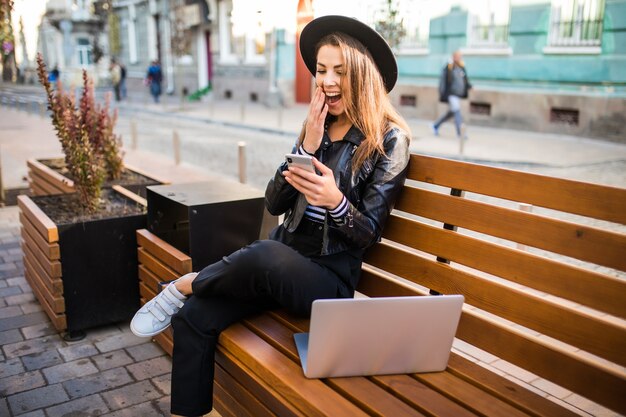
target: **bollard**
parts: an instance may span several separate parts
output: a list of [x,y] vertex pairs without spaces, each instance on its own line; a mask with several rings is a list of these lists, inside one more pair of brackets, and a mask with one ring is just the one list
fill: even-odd
[[131,149],[136,151],[138,142],[137,134],[137,130],[136,123],[134,119],[131,119],[130,123],[131,137]]
[[173,133],[173,140],[174,156],[175,164],[178,165],[180,164],[180,139],[178,134],[176,130],[174,130]]
[[461,126],[461,130],[459,138],[459,155],[463,155],[464,151],[465,142],[467,141],[467,131],[465,123],[464,122]]
[[239,175],[239,179],[240,183],[245,184],[247,179],[246,178],[246,142],[238,142],[238,161]]
[[[524,212],[531,213],[533,208],[534,207],[530,204],[524,203],[519,203],[519,210]],[[516,244],[517,249],[525,251],[526,249],[526,245],[519,243]]]
[[39,103],[39,117],[42,117],[40,118],[45,119],[46,115],[46,106],[41,100]]

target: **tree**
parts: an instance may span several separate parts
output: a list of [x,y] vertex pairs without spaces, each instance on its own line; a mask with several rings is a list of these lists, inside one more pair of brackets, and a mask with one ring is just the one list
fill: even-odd
[[3,81],[14,81],[16,74],[15,45],[15,41],[12,23],[12,14],[14,2],[13,0],[0,0],[0,39],[2,62],[2,77]]
[[381,18],[376,21],[375,28],[387,41],[392,48],[397,48],[406,35],[406,31],[403,19],[399,17],[399,11],[397,7],[397,2],[390,0],[386,0],[386,7],[382,8],[380,12]]

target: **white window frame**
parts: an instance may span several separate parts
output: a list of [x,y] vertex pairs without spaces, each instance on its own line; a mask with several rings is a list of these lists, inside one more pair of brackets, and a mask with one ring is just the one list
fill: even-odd
[[132,65],[138,63],[137,42],[136,27],[137,19],[136,12],[136,8],[134,4],[130,4],[128,7],[128,13],[129,17],[127,23],[128,44],[129,60]]
[[[508,41],[509,37],[510,15],[510,3],[509,1],[508,20],[505,25],[497,25],[495,21],[495,12],[493,9],[489,10],[489,20],[487,24],[481,24],[479,16],[468,11],[468,15],[466,32],[467,40],[467,47],[461,48],[461,52],[465,55],[482,55],[480,56],[490,55],[507,56],[512,55],[512,49],[509,45]],[[495,37],[496,30],[501,27],[504,27],[506,31],[506,40],[501,41],[497,41]],[[477,31],[485,27],[488,29],[488,36],[486,40],[482,39],[477,35]]]
[[233,8],[233,1],[218,2],[219,24],[219,63],[229,65],[235,64],[250,65],[264,65],[268,62],[265,53],[261,54],[256,54],[256,43],[255,34],[247,32],[242,36],[243,40],[243,57],[232,51],[231,44],[233,37],[231,21],[231,16]]
[[[77,61],[77,65],[82,68],[87,68],[92,66],[94,62],[93,59],[93,47],[91,42],[88,37],[77,37],[75,43],[75,54]],[[86,40],[88,44],[82,45],[78,42],[81,40]],[[82,62],[84,57],[86,62]]]
[[232,1],[223,1],[218,3],[219,23],[219,60],[221,64],[239,64],[239,58],[233,52],[230,47],[232,34],[230,28],[230,12],[232,9]]
[[602,29],[605,7],[604,1],[599,0],[602,2],[597,6],[603,8],[600,20],[595,22],[599,29],[598,39],[582,39],[582,29],[584,24],[593,21],[585,19],[584,14],[585,7],[595,0],[578,0],[575,5],[577,6],[569,24],[573,25],[572,32],[572,36],[566,37],[560,35],[561,25],[565,22],[561,20],[562,14],[560,5],[553,5],[551,11],[549,32],[548,33],[548,43],[543,49],[544,54],[574,54],[595,55],[601,53],[602,33]]

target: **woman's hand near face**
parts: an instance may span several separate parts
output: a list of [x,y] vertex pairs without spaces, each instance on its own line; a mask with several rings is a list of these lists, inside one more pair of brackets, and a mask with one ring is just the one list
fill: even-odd
[[315,158],[313,158],[314,167],[322,174],[318,175],[297,167],[291,167],[283,173],[287,181],[295,188],[304,195],[309,204],[331,210],[336,208],[341,202],[343,198],[341,191],[337,188],[332,170],[320,162]]
[[325,102],[326,98],[322,88],[318,86],[316,89],[310,104],[306,122],[306,133],[303,144],[304,148],[308,153],[313,154],[319,147],[321,143],[324,131],[324,126],[325,120],[328,110],[328,106]]

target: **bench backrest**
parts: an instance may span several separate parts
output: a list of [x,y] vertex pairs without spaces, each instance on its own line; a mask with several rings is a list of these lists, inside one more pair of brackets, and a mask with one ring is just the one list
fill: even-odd
[[361,281],[358,290],[370,296],[393,296],[424,294],[430,289],[446,294],[464,294],[466,301],[457,337],[479,348],[616,411],[626,412],[626,279],[626,189],[588,183],[412,154],[407,182],[384,231],[383,241],[368,251]]

